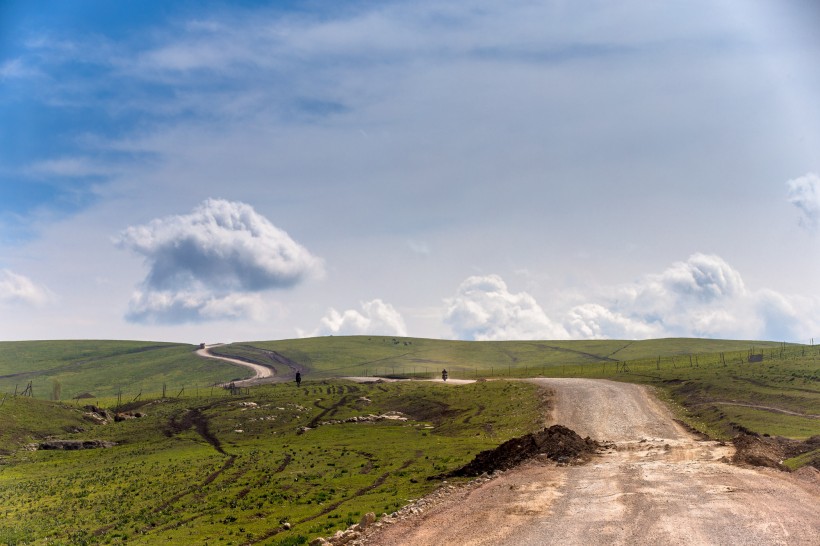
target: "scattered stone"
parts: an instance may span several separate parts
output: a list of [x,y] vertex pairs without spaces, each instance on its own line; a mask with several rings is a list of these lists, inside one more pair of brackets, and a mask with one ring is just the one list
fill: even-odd
[[121,412],[114,415],[114,422],[120,422],[132,419],[141,418],[146,416],[146,414],[139,412]]
[[364,514],[360,520],[359,527],[362,531],[366,529],[376,521],[376,516],[374,512],[369,512]]
[[114,416],[106,410],[98,407],[94,405],[87,405],[82,408],[87,411],[82,415],[87,419],[97,424],[107,424]]

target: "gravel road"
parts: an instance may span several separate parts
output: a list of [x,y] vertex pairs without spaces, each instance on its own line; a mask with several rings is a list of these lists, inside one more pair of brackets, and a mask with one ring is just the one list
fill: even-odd
[[243,387],[261,383],[265,380],[273,377],[273,371],[268,367],[236,359],[218,356],[210,353],[207,347],[202,349],[197,349],[196,354],[201,357],[225,361],[230,363],[248,368],[254,371],[255,376],[249,379],[234,381],[235,386],[239,387]]
[[475,487],[454,492],[431,509],[377,530],[362,543],[369,545],[488,545],[517,546],[553,544],[630,544],[820,545],[820,488],[817,481],[803,480],[775,470],[742,468],[726,463],[732,452],[731,446],[696,439],[674,422],[667,409],[641,386],[600,380],[568,379],[535,380],[555,393],[554,409],[546,422],[566,425],[584,436],[615,443],[613,448],[583,466],[560,466],[534,461]]

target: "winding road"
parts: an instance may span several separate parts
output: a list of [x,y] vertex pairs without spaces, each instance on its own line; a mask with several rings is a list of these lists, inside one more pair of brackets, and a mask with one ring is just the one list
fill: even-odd
[[378,530],[364,541],[368,545],[477,545],[510,546],[545,545],[633,544],[820,545],[820,484],[773,470],[743,468],[726,463],[733,451],[730,446],[710,441],[699,441],[674,422],[668,410],[642,386],[599,380],[573,379],[543,379],[534,381],[554,392],[554,409],[546,421],[566,425],[584,436],[613,443],[613,447],[583,466],[560,466],[533,461],[474,488],[457,491],[437,507]]
[[235,359],[214,355],[209,352],[209,348],[216,345],[212,345],[199,349],[195,352],[200,357],[225,361],[230,363],[252,369],[255,373],[254,377],[247,379],[233,382],[236,387],[243,387],[260,383],[260,380],[273,378],[274,374],[271,368],[257,364]]

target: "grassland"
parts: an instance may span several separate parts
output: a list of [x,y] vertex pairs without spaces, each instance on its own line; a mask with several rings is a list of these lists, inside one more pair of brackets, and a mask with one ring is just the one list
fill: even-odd
[[193,345],[126,341],[89,341],[76,341],[0,342],[0,392],[11,393],[22,392],[31,381],[34,396],[38,398],[67,400],[83,394],[99,397],[114,396],[121,392],[132,399],[140,393],[161,393],[164,384],[169,392],[177,393],[184,387],[190,391],[217,383],[248,377],[251,372],[244,368],[197,357]]
[[[329,534],[348,525],[367,511],[390,512],[436,487],[427,477],[462,466],[480,451],[542,426],[533,385],[516,382],[487,382],[458,386],[414,383],[358,384],[342,381],[312,381],[297,389],[292,383],[254,387],[249,396],[205,396],[195,399],[165,399],[133,404],[125,408],[146,413],[146,417],[101,425],[83,419],[82,408],[15,397],[0,407],[0,425],[40,410],[31,404],[45,404],[61,417],[50,419],[30,437],[50,435],[66,439],[102,439],[119,443],[114,448],[79,451],[11,451],[21,437],[4,438],[6,453],[0,471],[0,543],[9,544],[267,544],[303,543],[309,537]],[[350,417],[390,414],[407,420],[385,419],[372,422],[343,422]],[[288,532],[282,528],[285,521],[294,526]]]
[[[356,384],[339,378],[349,376],[435,377],[446,367],[453,378],[594,377],[648,384],[690,425],[714,437],[728,438],[741,429],[799,439],[820,434],[820,348],[769,342],[678,339],[640,341],[528,342],[467,342],[360,336],[242,343],[218,347],[219,353],[276,367],[281,377],[290,377],[287,361],[300,367],[306,380],[300,390],[292,382],[252,387],[248,395],[235,396],[207,385],[248,375],[243,369],[195,356],[191,345],[112,341],[0,343],[0,409],[0,544],[35,544],[299,544],[314,536],[331,534],[370,511],[389,512],[430,491],[437,484],[425,478],[459,467],[480,451],[541,426],[534,385],[518,381],[489,381],[457,386],[418,382]],[[45,438],[113,440],[117,447],[84,451],[27,451],[21,447]],[[147,417],[99,425],[88,417],[84,404],[144,412]],[[400,412],[408,421],[345,422],[347,418]],[[784,462],[791,468],[818,462],[816,450]],[[83,392],[93,392],[94,399],[49,402],[59,382],[63,401]],[[11,394],[29,381],[34,385],[34,399]],[[168,384],[167,396],[159,397],[161,384]]]
[[563,341],[501,341],[475,342],[375,336],[344,336],[238,343],[215,348],[218,354],[237,357],[269,365],[273,363],[266,352],[273,351],[301,365],[313,377],[371,376],[434,377],[445,367],[453,378],[498,377],[530,377],[561,374],[565,369],[574,374],[595,372],[592,365],[615,371],[615,362],[661,357],[666,358],[694,354],[710,355],[718,353],[745,352],[752,347],[770,350],[781,349],[781,343],[730,340],[670,339],[635,341],[611,340]]
[[[680,419],[712,437],[726,439],[745,429],[760,433],[802,439],[820,433],[820,347],[757,341],[685,339],[634,340],[472,342],[369,336],[352,336],[244,343],[220,347],[220,352],[270,365],[269,353],[273,351],[299,364],[308,376],[372,375],[415,378],[436,377],[445,367],[453,378],[591,377],[649,384],[675,409]],[[749,362],[754,354],[761,362]]]

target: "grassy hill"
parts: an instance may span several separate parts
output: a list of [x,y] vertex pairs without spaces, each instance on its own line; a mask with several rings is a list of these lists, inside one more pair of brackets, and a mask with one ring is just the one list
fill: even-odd
[[277,367],[279,375],[289,375],[283,360],[301,368],[305,377],[374,376],[417,378],[437,378],[444,367],[452,378],[590,377],[649,384],[675,408],[680,418],[695,428],[713,437],[727,439],[743,429],[793,438],[807,438],[820,433],[820,347],[760,341],[677,338],[636,341],[605,340],[472,342],[373,336],[351,336],[253,342],[220,346],[218,353]]
[[288,374],[286,366],[278,365],[268,354],[272,351],[298,364],[313,377],[378,376],[434,377],[445,367],[453,378],[559,375],[563,366],[609,365],[614,369],[615,361],[631,361],[658,357],[665,358],[694,354],[745,353],[752,348],[772,350],[781,348],[782,344],[777,342],[695,339],[666,339],[635,341],[611,340],[547,341],[456,341],[380,336],[332,336],[313,338],[238,343],[214,348],[217,354],[237,357],[277,367],[280,374]]
[[0,392],[22,392],[31,381],[35,398],[66,400],[86,393],[96,397],[113,396],[121,391],[132,398],[140,392],[160,393],[164,383],[169,391],[178,392],[183,386],[191,390],[197,385],[204,386],[250,376],[250,371],[244,368],[198,357],[194,352],[195,346],[183,344],[124,341],[83,340],[79,341],[46,341],[0,342]]
[[[452,378],[514,378],[547,376],[594,377],[650,384],[675,407],[683,420],[713,437],[728,438],[743,428],[763,433],[798,438],[819,434],[820,380],[819,347],[760,341],[677,338],[635,341],[612,340],[475,342],[380,336],[329,337],[238,343],[212,348],[214,353],[272,366],[281,380],[290,380],[297,367],[306,379],[326,379],[350,376],[382,376],[420,379],[438,377],[444,367]],[[250,375],[247,369],[196,356],[192,345],[122,341],[40,341],[36,342],[0,342],[0,392],[21,392],[31,380],[35,398],[67,400],[88,393],[95,398],[119,396],[121,401],[160,396],[164,385],[168,396],[197,396],[212,392],[212,385]],[[749,362],[752,355],[761,362]]]

